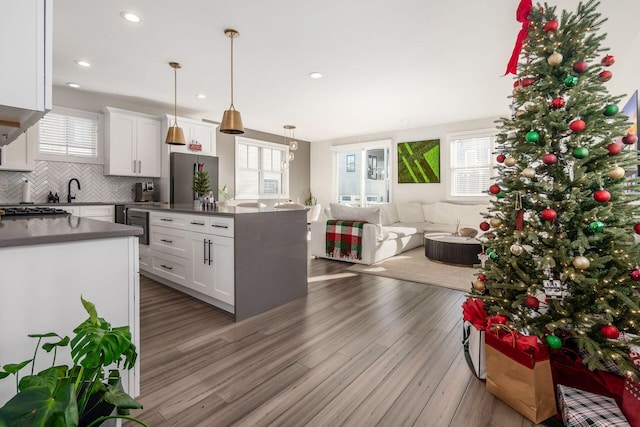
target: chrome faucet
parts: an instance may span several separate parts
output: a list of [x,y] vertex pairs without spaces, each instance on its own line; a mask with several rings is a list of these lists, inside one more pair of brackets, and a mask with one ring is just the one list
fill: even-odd
[[71,194],[71,185],[74,180],[77,184],[77,189],[81,191],[81,187],[78,179],[77,178],[73,178],[69,180],[68,185],[68,195],[67,200],[68,198],[68,203],[71,203],[73,199],[77,198]]

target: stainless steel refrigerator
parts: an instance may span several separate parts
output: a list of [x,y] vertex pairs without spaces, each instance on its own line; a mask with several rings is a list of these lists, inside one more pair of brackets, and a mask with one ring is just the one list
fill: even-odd
[[203,164],[203,170],[207,172],[209,176],[210,187],[216,200],[218,199],[218,157],[202,156],[192,154],[170,153],[170,203],[175,204],[188,203],[192,205],[195,195],[192,189],[193,183],[193,177],[198,169],[198,164]]

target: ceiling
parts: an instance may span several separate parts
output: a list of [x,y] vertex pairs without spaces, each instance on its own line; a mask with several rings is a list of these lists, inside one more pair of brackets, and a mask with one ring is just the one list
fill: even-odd
[[[166,107],[168,114],[173,110],[173,70],[167,63],[174,60],[183,64],[178,73],[178,114],[194,113],[203,118],[219,121],[230,103],[230,40],[223,34],[226,27],[238,30],[241,36],[234,41],[234,102],[247,128],[282,135],[284,124],[294,124],[299,139],[314,141],[377,133],[508,114],[512,77],[502,77],[519,28],[514,16],[519,0],[460,0],[438,1],[416,0],[323,0],[316,3],[302,0],[182,0],[59,0],[54,2],[53,84],[60,87],[71,81],[80,84],[80,91],[99,92],[136,98]],[[610,19],[603,28],[609,35],[604,44],[616,58],[613,80],[607,84],[612,94],[630,93],[640,87],[640,39],[637,21],[640,5],[636,0],[604,1],[599,11]],[[121,11],[133,11],[143,19],[138,25],[121,19]],[[560,7],[575,10],[578,1],[563,0]],[[89,60],[90,68],[79,67],[74,60]],[[312,80],[307,74],[318,71],[325,77]],[[200,93],[206,94],[205,100],[194,97]]]

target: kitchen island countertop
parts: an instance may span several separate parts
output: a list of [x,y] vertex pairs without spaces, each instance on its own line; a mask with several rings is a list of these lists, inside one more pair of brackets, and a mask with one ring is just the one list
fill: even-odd
[[5,247],[88,240],[142,235],[142,228],[72,216],[48,216],[44,217],[18,218],[7,218],[0,220],[0,247]]
[[155,204],[141,204],[131,205],[127,204],[126,206],[131,209],[142,210],[159,211],[194,214],[199,215],[210,215],[233,216],[245,214],[249,214],[275,212],[283,212],[295,210],[305,210],[303,209],[290,209],[264,208],[244,207],[232,206],[217,208],[218,207],[204,208],[195,208],[190,204]]

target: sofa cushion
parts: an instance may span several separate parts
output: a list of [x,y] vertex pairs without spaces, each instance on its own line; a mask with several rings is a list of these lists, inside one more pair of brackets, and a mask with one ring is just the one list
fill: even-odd
[[381,224],[384,226],[393,224],[399,222],[398,210],[395,204],[381,204],[377,206],[379,206],[381,215]]
[[429,204],[424,204],[422,205],[423,213],[425,220],[425,221],[433,223],[436,216],[436,203],[427,203]]
[[353,221],[364,221],[372,224],[376,226],[376,236],[378,240],[382,239],[381,220],[380,207],[354,207],[342,205],[335,203],[331,203],[330,208],[333,219]]
[[400,223],[417,223],[424,222],[425,220],[421,203],[401,203],[397,205],[397,209]]
[[382,229],[383,240],[389,240],[404,237],[423,232],[423,223],[397,223],[387,226],[383,226]]

